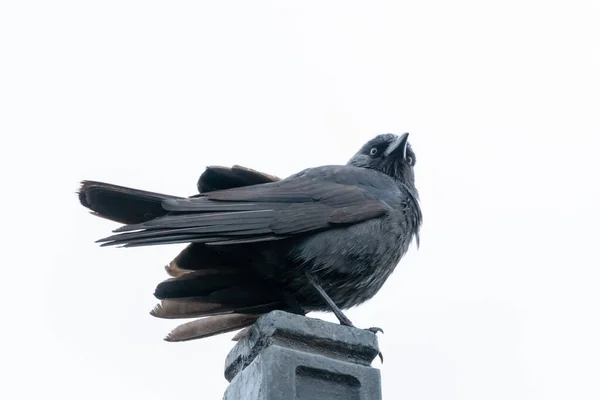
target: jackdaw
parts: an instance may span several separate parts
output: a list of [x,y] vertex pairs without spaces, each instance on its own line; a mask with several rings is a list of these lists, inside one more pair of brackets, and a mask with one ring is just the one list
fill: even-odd
[[177,327],[166,336],[166,341],[185,341],[237,330],[249,326],[261,315],[276,309],[302,314],[312,311],[333,311],[342,325],[354,326],[341,310],[356,306],[372,298],[380,289],[415,239],[418,245],[422,217],[414,176],[415,154],[405,135],[381,134],[369,141],[344,165],[331,165],[306,169],[284,179],[242,167],[208,167],[198,181],[198,194],[186,198],[150,192],[94,181],[83,181],[78,193],[80,202],[94,214],[123,224],[112,236],[99,240],[103,246],[118,245],[125,247],[188,243],[187,247],[165,267],[171,277],[157,285],[154,295],[162,301],[150,312],[153,316],[164,318],[200,318]]

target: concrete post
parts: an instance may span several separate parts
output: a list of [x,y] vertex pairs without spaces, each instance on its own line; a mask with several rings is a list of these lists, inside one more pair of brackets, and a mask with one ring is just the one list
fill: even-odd
[[251,328],[248,335],[238,342],[227,357],[225,367],[225,377],[230,383],[224,395],[224,400],[381,400],[381,383],[379,370],[371,367],[371,363],[378,354],[378,344],[376,335],[364,330],[279,311],[274,311],[261,317]]

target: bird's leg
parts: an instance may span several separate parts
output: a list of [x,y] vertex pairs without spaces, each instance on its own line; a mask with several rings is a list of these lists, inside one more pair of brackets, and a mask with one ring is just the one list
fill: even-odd
[[[317,281],[315,277],[308,272],[306,272],[306,276],[311,284],[317,291],[323,299],[326,302],[341,324],[346,326],[355,327],[354,325],[345,315],[327,294]],[[378,327],[372,327],[370,328],[365,328],[365,330],[369,331],[375,334],[378,332],[384,333],[382,329]],[[383,362],[383,355],[381,351],[379,351],[378,354],[382,364]]]
[[[327,294],[324,290],[319,284],[314,276],[307,272],[306,271],[306,275],[309,281],[313,286],[316,289],[338,319],[340,324],[348,326],[354,327],[354,325],[345,315]],[[364,329],[376,334],[378,332],[384,333],[382,329],[378,327],[373,327]]]
[[312,285],[317,291],[326,303],[327,303],[331,310],[339,320],[340,324],[347,326],[354,327],[354,325],[345,315],[327,294],[324,290],[310,273],[306,272],[306,275],[309,281]]

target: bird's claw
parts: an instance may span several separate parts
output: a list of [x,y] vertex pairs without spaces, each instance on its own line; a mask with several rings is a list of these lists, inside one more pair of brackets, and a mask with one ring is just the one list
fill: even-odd
[[[364,328],[364,330],[368,331],[376,335],[379,332],[383,334],[384,332],[382,328],[376,327],[372,327],[368,328]],[[378,356],[382,364],[384,360],[383,355],[381,351],[378,351]]]
[[382,328],[376,327],[371,327],[369,328],[364,328],[364,330],[368,331],[374,334],[377,334],[379,332],[383,334],[384,332]]

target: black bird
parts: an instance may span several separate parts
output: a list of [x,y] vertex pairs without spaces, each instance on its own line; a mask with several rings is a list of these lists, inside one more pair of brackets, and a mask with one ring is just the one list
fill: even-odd
[[140,246],[181,243],[191,243],[165,268],[172,277],[158,285],[154,294],[161,301],[150,314],[163,318],[201,318],[178,327],[164,339],[170,341],[191,340],[240,329],[252,324],[260,315],[276,309],[303,314],[312,311],[333,311],[342,324],[352,326],[352,322],[340,311],[366,302],[378,292],[414,239],[418,242],[422,218],[414,176],[415,155],[405,135],[382,134],[370,140],[344,165],[333,165],[307,169],[282,180],[276,177],[241,167],[208,167],[198,181],[199,194],[186,198],[148,192],[99,182],[83,181],[79,193],[80,202],[96,215],[125,224],[109,237],[99,240],[103,245]]

